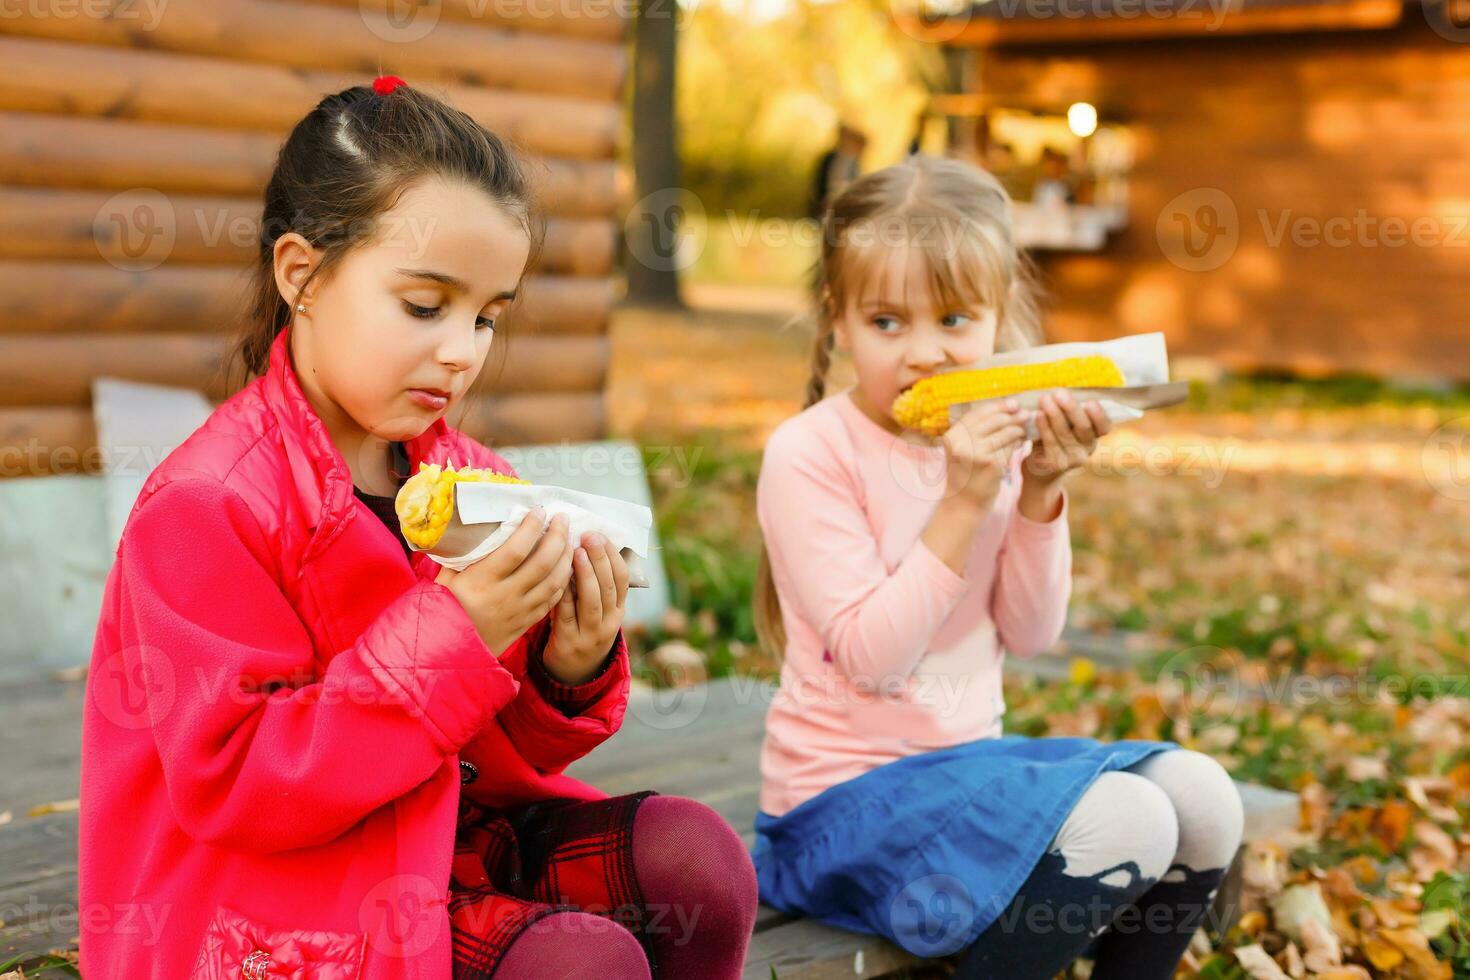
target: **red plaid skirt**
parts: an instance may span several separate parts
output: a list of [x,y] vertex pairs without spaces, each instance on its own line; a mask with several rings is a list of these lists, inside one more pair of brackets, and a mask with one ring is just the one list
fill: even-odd
[[626,927],[641,943],[655,978],[658,974],[648,940],[645,903],[635,877],[632,853],[633,820],[641,800],[657,793],[651,790],[600,800],[549,799],[510,811],[491,811],[461,796],[448,908],[451,922],[454,980],[489,980],[512,942],[528,926],[547,915],[568,910],[596,914]]

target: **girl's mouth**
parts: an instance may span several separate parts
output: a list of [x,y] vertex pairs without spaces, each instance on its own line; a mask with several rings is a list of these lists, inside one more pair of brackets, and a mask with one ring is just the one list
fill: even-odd
[[429,390],[428,389],[409,389],[409,395],[416,403],[425,408],[434,411],[441,410],[447,406],[449,399],[448,394]]

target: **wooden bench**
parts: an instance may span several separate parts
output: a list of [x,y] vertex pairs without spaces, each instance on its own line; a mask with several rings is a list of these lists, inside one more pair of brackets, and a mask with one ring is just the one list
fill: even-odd
[[[765,714],[774,686],[748,678],[728,678],[680,691],[657,691],[641,686],[634,689],[622,728],[606,744],[567,770],[614,795],[646,789],[698,799],[720,812],[750,846],[759,785],[758,758]],[[745,980],[770,980],[773,968],[780,980],[815,980],[878,977],[919,961],[881,938],[844,932],[761,905],[745,967]],[[1239,782],[1247,813],[1246,841],[1295,827],[1299,813],[1297,795]],[[1240,886],[1240,863],[1238,859],[1217,899],[1216,921],[1232,921]]]
[[[72,947],[77,934],[76,863],[77,814],[69,811],[28,818],[30,807],[77,796],[83,683],[79,680],[60,682],[48,677],[0,687],[0,743],[6,746],[6,772],[0,783],[0,812],[13,811],[13,820],[0,831],[0,963],[20,952]],[[729,678],[685,690],[660,692],[636,685],[621,730],[603,746],[568,771],[614,795],[648,788],[701,800],[721,813],[750,845],[757,806],[759,750],[765,712],[773,687],[748,678]],[[770,980],[773,968],[780,980],[877,977],[916,962],[908,954],[879,938],[849,933],[761,907],[744,972],[752,980]],[[1247,838],[1253,839],[1297,823],[1296,796],[1243,784],[1248,814]],[[1234,886],[1226,885],[1221,900],[1228,902]]]

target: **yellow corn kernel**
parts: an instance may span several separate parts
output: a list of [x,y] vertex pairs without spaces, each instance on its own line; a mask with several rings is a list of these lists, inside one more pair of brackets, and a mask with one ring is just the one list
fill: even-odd
[[1030,390],[1058,387],[1116,387],[1126,384],[1122,373],[1111,359],[1102,355],[1085,355],[1046,362],[947,372],[920,381],[897,397],[892,406],[893,417],[902,425],[935,436],[942,435],[949,427],[949,409],[951,405],[1009,395]]
[[498,473],[492,469],[465,467],[457,470],[452,466],[421,462],[419,470],[406,481],[395,497],[395,507],[405,539],[414,547],[424,550],[433,548],[442,537],[449,523],[454,504],[454,484],[461,482],[492,482],[528,485],[528,481]]

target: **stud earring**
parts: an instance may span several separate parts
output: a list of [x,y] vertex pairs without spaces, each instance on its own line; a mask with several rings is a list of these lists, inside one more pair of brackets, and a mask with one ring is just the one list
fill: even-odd
[[298,312],[306,312],[306,306],[302,304],[298,304],[296,308]]

